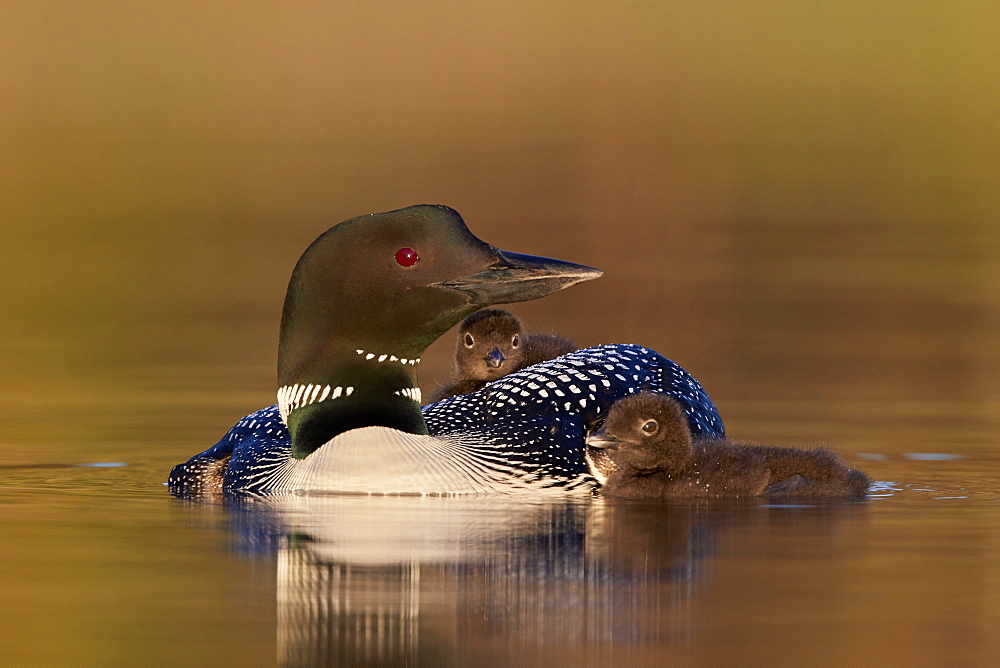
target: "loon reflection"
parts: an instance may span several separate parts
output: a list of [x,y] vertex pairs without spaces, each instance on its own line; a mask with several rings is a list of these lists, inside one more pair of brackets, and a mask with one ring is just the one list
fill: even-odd
[[521,665],[582,651],[603,659],[626,658],[630,650],[681,646],[698,634],[691,603],[709,585],[714,557],[733,551],[732,535],[750,526],[787,521],[796,515],[804,543],[830,534],[866,507],[864,502],[833,501],[807,508],[765,506],[758,500],[696,500],[671,503],[596,499],[540,502],[491,497],[409,497],[305,495],[263,499],[230,500],[229,517],[239,551],[277,555],[278,654],[281,665],[420,665],[496,663],[498,656],[516,657]]

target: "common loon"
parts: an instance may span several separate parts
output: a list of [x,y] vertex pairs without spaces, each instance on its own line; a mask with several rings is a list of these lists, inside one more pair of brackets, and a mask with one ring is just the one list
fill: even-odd
[[673,397],[642,392],[621,399],[612,406],[603,426],[586,438],[587,446],[606,453],[605,458],[589,457],[593,475],[603,481],[601,495],[611,497],[640,498],[672,497],[833,496],[848,497],[865,495],[872,481],[861,471],[848,468],[835,453],[824,449],[808,450],[737,443],[717,438],[693,437],[684,410]]
[[483,306],[538,298],[601,274],[599,270],[566,262],[501,251],[473,236],[458,213],[445,206],[422,205],[360,217],[333,226],[308,247],[292,272],[282,316],[278,361],[278,404],[246,416],[213,447],[174,467],[167,481],[172,492],[183,496],[223,490],[268,493],[306,490],[367,493],[444,494],[509,492],[521,489],[561,493],[593,486],[583,457],[585,433],[617,399],[643,389],[671,393],[683,404],[695,432],[723,436],[723,423],[707,394],[686,371],[647,348],[616,344],[587,349],[512,374],[479,390],[421,408],[416,373],[423,350],[444,332]]
[[453,396],[478,390],[486,384],[511,373],[576,350],[576,346],[569,340],[555,334],[527,333],[518,317],[505,310],[488,308],[481,310],[467,317],[460,326],[456,343],[454,379],[436,391],[431,401],[435,402]]

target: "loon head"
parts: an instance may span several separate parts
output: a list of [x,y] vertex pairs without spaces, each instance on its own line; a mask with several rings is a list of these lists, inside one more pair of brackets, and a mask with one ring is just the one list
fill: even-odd
[[292,437],[292,455],[301,459],[338,434],[359,427],[384,426],[419,434],[427,433],[420,409],[416,377],[417,364],[425,349],[444,332],[483,306],[535,299],[601,275],[602,271],[572,263],[502,251],[472,235],[457,212],[445,206],[421,205],[390,212],[363,216],[337,224],[314,241],[301,256],[292,272],[282,314],[278,360],[279,406]]
[[603,426],[589,435],[586,440],[588,448],[603,450],[613,463],[612,469],[623,469],[641,472],[666,471],[672,474],[681,471],[693,456],[691,431],[684,413],[678,402],[669,396],[642,392],[618,400],[609,411]]
[[485,382],[490,382],[521,368],[525,348],[522,324],[516,316],[504,310],[488,308],[475,312],[464,320],[460,328],[455,351],[455,363],[461,378]]

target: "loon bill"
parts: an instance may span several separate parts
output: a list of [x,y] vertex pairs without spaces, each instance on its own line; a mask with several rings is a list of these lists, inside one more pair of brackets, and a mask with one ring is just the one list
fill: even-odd
[[219,490],[269,492],[296,490],[377,493],[451,494],[509,492],[524,489],[563,493],[574,489],[589,490],[592,483],[583,454],[585,433],[618,398],[642,390],[669,393],[687,407],[693,431],[722,435],[722,421],[704,390],[684,370],[654,352],[638,346],[599,346],[521,370],[468,395],[461,395],[421,409],[416,376],[421,354],[434,340],[474,311],[489,305],[535,299],[601,275],[602,271],[568,262],[501,251],[473,236],[457,212],[444,206],[421,205],[352,219],[331,227],[307,248],[292,271],[282,315],[278,360],[278,404],[245,417],[218,444],[174,468],[167,483],[175,494],[192,495]]

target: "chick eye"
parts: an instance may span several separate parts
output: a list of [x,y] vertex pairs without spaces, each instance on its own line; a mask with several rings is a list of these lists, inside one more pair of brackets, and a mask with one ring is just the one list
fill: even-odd
[[512,339],[512,347],[514,347],[515,348],[519,346],[519,336],[515,334]]
[[468,347],[472,347],[474,343],[474,340],[471,334],[467,333],[466,333],[464,338],[465,344]]
[[651,434],[656,432],[658,428],[658,423],[654,420],[650,420],[641,425],[641,430],[647,434]]
[[395,260],[400,266],[407,267],[413,266],[419,259],[419,256],[416,251],[410,248],[406,247],[397,250],[395,254]]

